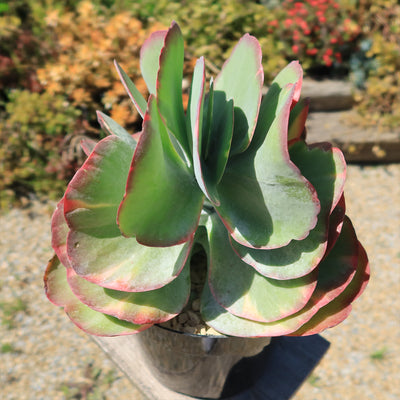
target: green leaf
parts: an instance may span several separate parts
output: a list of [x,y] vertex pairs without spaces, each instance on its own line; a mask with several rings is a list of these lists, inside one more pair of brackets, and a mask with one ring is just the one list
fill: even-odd
[[[292,315],[283,319],[268,323],[263,323],[235,316],[222,307],[215,299],[207,285],[203,291],[201,310],[203,318],[207,324],[220,332],[228,335],[245,337],[274,336],[287,335],[297,331],[306,323],[322,308],[339,296],[353,280],[359,261],[359,245],[353,228],[347,217],[344,221],[341,234],[333,249],[318,267],[318,283],[309,301],[304,308]],[[276,298],[276,306],[279,307],[279,298]],[[348,304],[355,299],[347,298]],[[367,280],[364,276],[363,281]],[[342,304],[343,308],[347,306]]]
[[209,264],[209,283],[211,291],[217,302],[234,315],[255,321],[268,322],[278,320],[293,314],[303,308],[310,298],[316,286],[317,272],[296,279],[282,280],[271,279],[261,275],[253,268],[241,260],[235,253],[230,245],[228,233],[218,218],[215,214],[211,217],[212,225],[209,231],[210,260]]
[[122,140],[129,144],[131,147],[136,148],[136,141],[127,131],[111,118],[105,114],[99,111],[97,111],[98,120],[103,130],[109,134],[117,136]]
[[[216,187],[222,176],[226,166],[228,159],[233,129],[233,100],[226,101],[224,93],[211,91],[207,106],[206,126],[203,130],[203,115],[205,80],[205,70],[204,61],[201,57],[197,62],[193,77],[189,111],[192,135],[194,172],[198,183],[204,194],[214,203],[219,204],[218,195]],[[208,108],[214,104],[219,113],[213,112]],[[212,121],[210,116],[213,115]]]
[[167,128],[174,136],[177,139],[188,159],[191,153],[191,149],[188,142],[188,138],[186,126],[186,122],[182,98],[182,86],[184,58],[184,41],[179,26],[173,22],[165,37],[165,44],[161,51],[160,60],[160,67],[157,78],[157,103],[160,114]]
[[335,218],[329,221],[332,205],[336,205],[343,191],[344,181],[341,172],[345,166],[344,161],[330,145],[322,144],[317,147],[307,147],[304,142],[298,142],[292,150],[293,155],[292,159],[299,168],[304,177],[309,180],[316,190],[321,204],[321,210],[318,216],[318,221],[316,226],[307,237],[300,241],[294,240],[284,247],[266,250],[252,249],[232,241],[232,246],[244,261],[252,266],[261,274],[268,277],[278,279],[292,279],[306,275],[316,267],[324,255],[328,245],[328,223],[336,227],[342,222],[344,213],[339,221]]
[[58,203],[54,212],[52,216],[51,223],[51,227],[52,239],[51,243],[52,247],[60,261],[65,267],[70,267],[69,258],[68,260],[66,245],[67,240],[67,236],[69,229],[64,216],[64,196]]
[[198,224],[204,197],[193,176],[176,152],[171,143],[168,133],[159,116],[155,99],[150,95],[148,112],[146,113],[143,128],[143,133],[136,150],[129,175],[125,197],[121,204],[118,217],[119,227],[125,236],[135,236],[140,243],[152,246],[169,246],[189,240],[194,234]]
[[60,263],[56,255],[48,264],[44,277],[46,294],[50,301],[59,306],[64,307],[65,311],[75,325],[89,334],[101,336],[112,336],[132,334],[139,332],[150,327],[152,325],[136,325],[129,322],[118,319],[93,310],[79,301],[70,288],[67,281],[67,270]]
[[234,126],[234,104],[232,99],[226,100],[224,92],[214,91],[214,97],[213,101],[214,107],[209,143],[203,160],[204,170],[204,179],[207,185],[208,191],[211,196],[209,198],[214,204],[218,205],[220,204],[217,186],[221,180],[228,162],[233,134]]
[[94,140],[87,137],[86,137],[81,140],[81,147],[84,152],[86,156],[89,156],[90,154],[94,149],[94,148],[98,142]]
[[294,144],[290,149],[290,160],[299,168],[301,172],[311,183],[316,189],[321,205],[321,210],[326,209],[326,213],[331,213],[338,203],[342,196],[346,177],[346,163],[342,152],[337,148],[326,142],[313,144],[308,146],[302,141]]
[[193,163],[195,176],[200,188],[207,197],[208,193],[203,177],[202,167],[202,136],[203,112],[205,89],[205,69],[204,58],[202,57],[197,60],[194,70],[191,87],[188,111],[187,116],[189,119],[189,123],[191,131],[191,141],[193,148],[192,155],[193,153]]
[[114,135],[105,138],[98,143],[89,157],[70,182],[65,193],[64,208],[65,217],[70,228],[92,234],[98,237],[111,237],[121,234],[116,224],[117,211],[124,194],[130,165],[135,147],[135,141],[125,141]]
[[139,244],[135,238],[127,238],[117,234],[113,237],[102,238],[76,231],[70,231],[67,241],[67,250],[71,265],[77,274],[98,285],[112,289],[129,292],[144,291],[157,289],[174,280],[180,273],[185,264],[191,250],[192,244],[191,240],[185,243],[167,247],[150,247]]
[[271,84],[277,84],[280,88],[284,88],[288,84],[290,83],[295,85],[295,90],[293,95],[293,99],[294,103],[298,102],[300,98],[303,76],[303,71],[300,65],[299,61],[293,61],[288,64],[285,68],[280,71]]
[[46,268],[44,276],[44,283],[45,291],[46,295],[51,302],[56,306],[63,307],[67,304],[74,302],[77,300],[73,293],[70,289],[67,283],[66,277],[66,273],[67,269],[61,264],[59,259],[55,254],[49,261]]
[[286,335],[292,332],[306,322],[306,319],[302,320],[299,317],[296,321],[291,318],[268,323],[259,322],[235,316],[222,307],[214,298],[208,285],[206,285],[203,291],[201,301],[201,313],[203,318],[207,325],[213,328],[220,333],[231,336],[244,337],[270,337]]
[[[72,268],[67,271],[67,276],[68,282],[72,290],[79,300],[93,309],[111,316],[137,324],[161,323],[174,317],[183,309],[189,297],[190,289],[190,278],[189,276],[190,266],[187,264],[178,277],[168,284],[158,289],[142,292],[128,292],[106,289],[90,282],[78,276]],[[190,265],[190,257],[186,263]]]
[[[186,244],[170,247],[163,249],[146,247],[138,244],[135,238],[126,238],[122,236],[117,224],[117,212],[124,194],[126,182],[134,148],[116,136],[108,136],[99,143],[91,155],[69,184],[64,201],[64,210],[66,219],[71,230],[67,240],[67,250],[69,261],[77,273],[91,281],[110,288],[129,291],[154,289],[164,285],[172,280],[178,275],[184,264],[190,250],[190,241]],[[152,269],[154,273],[149,275],[147,271]],[[141,213],[140,209],[134,212]],[[155,110],[157,118],[159,113]]]
[[300,65],[297,61],[293,61],[281,71],[279,73],[272,82],[268,91],[262,100],[256,127],[250,147],[252,151],[257,150],[262,144],[277,114],[277,112],[281,107],[283,98],[282,91],[290,84],[294,85],[294,92],[291,106],[298,101],[300,94],[302,82],[302,77],[303,73]]
[[349,218],[345,216],[342,229],[338,239],[333,247],[319,265],[319,270],[318,283],[311,299],[312,303],[318,305],[318,309],[327,304],[343,292],[353,278],[356,271],[359,259],[359,254],[358,241],[353,227]]
[[301,174],[297,167],[290,161],[287,146],[287,130],[290,108],[293,100],[294,88],[289,85],[282,93],[279,102],[279,109],[263,144],[257,150],[251,149],[231,159],[227,166],[223,177],[217,188],[220,198],[221,205],[216,208],[233,239],[241,244],[249,247],[269,249],[285,246],[292,240],[303,240],[316,225],[320,206],[315,189]]
[[204,108],[202,128],[201,137],[202,147],[199,151],[203,156],[203,158],[207,158],[210,147],[212,131],[214,103],[214,83],[212,78],[210,79],[209,90],[205,96],[204,103]]
[[329,220],[328,231],[328,244],[326,252],[328,254],[335,244],[337,240],[340,235],[343,224],[344,219],[346,210],[346,207],[344,195],[343,194],[335,208],[331,213]]
[[243,261],[255,268],[258,272],[264,276],[277,279],[292,279],[297,278],[309,273],[316,268],[323,257],[330,248],[329,242],[333,240],[333,244],[340,232],[339,228],[343,221],[344,213],[344,209],[338,206],[339,210],[330,216],[329,221],[329,227],[331,230],[327,234],[327,224],[325,218],[320,218],[316,226],[305,239],[298,241],[292,241],[286,246],[280,248],[267,250],[253,249],[240,245],[232,240],[231,241],[232,246]]
[[[227,100],[233,99],[234,105],[234,127],[231,151],[232,155],[243,152],[247,148],[251,141],[256,124],[261,100],[261,91],[263,83],[263,70],[261,62],[262,55],[260,45],[256,38],[246,33],[240,40],[233,50],[230,56],[223,66],[220,72],[216,78],[214,87],[216,91],[225,92]],[[214,116],[225,111],[224,109],[214,111]]]
[[305,324],[299,329],[291,334],[291,336],[303,336],[317,334],[324,330],[335,326],[343,321],[350,314],[352,307],[351,303],[361,295],[365,288],[369,280],[370,275],[370,271],[367,254],[361,244],[358,242],[358,264],[356,272],[350,283],[340,295],[335,298],[325,306],[319,309],[317,313]]
[[133,82],[116,61],[114,61],[114,64],[121,81],[125,89],[140,115],[143,118],[146,109],[146,105],[147,105],[146,101],[142,95],[136,87]]
[[309,99],[305,99],[299,101],[293,108],[290,114],[289,120],[288,137],[289,146],[296,141],[300,140],[303,134],[305,129],[305,125],[308,114],[309,108]]
[[[142,75],[145,81],[148,88],[150,94],[156,94],[156,87],[157,75],[159,68],[159,61],[161,50],[164,45],[164,41],[167,34],[166,30],[163,31],[157,31],[151,34],[151,35],[144,43],[141,48],[140,55],[140,66]],[[142,110],[145,111],[146,107]]]

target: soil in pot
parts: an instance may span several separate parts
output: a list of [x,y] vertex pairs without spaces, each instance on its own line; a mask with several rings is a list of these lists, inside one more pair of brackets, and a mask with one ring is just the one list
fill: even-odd
[[221,334],[210,327],[204,322],[200,313],[200,298],[207,275],[207,256],[203,249],[199,246],[192,256],[191,259],[191,269],[190,273],[191,277],[191,294],[186,306],[184,308],[181,313],[174,318],[159,325],[161,326],[175,331],[199,335],[205,335],[220,336]]

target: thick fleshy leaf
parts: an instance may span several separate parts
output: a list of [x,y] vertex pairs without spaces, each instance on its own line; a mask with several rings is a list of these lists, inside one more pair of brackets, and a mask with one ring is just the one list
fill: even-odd
[[316,268],[323,257],[333,246],[340,233],[343,221],[345,209],[339,204],[329,218],[329,232],[326,231],[327,227],[326,221],[321,218],[315,227],[306,238],[301,241],[292,241],[288,245],[281,248],[267,250],[253,249],[240,245],[232,240],[231,243],[235,251],[245,262],[253,267],[261,274],[267,277],[278,279],[294,279],[303,276]]
[[[67,276],[68,282],[72,290],[79,300],[94,310],[137,324],[161,323],[174,317],[183,309],[189,297],[190,289],[189,265],[187,265],[182,271],[177,278],[170,283],[156,290],[141,292],[126,292],[103,288],[84,279],[78,276],[72,268],[67,271]],[[190,265],[190,260],[186,263]]]
[[341,294],[325,306],[318,310],[318,312],[305,324],[298,330],[291,334],[293,336],[303,336],[317,334],[340,323],[348,316],[351,311],[352,307],[351,303],[362,294],[368,282],[370,275],[370,271],[367,254],[361,244],[358,242],[358,250],[359,254],[358,259],[358,265],[355,276],[350,283]]
[[303,177],[298,169],[289,159],[287,143],[287,130],[290,108],[292,103],[294,91],[293,84],[281,91],[277,115],[269,130],[263,145],[256,152],[251,149],[231,159],[227,166],[223,177],[218,187],[221,205],[216,208],[233,239],[242,244],[249,247],[270,249],[287,245],[292,240],[303,240],[315,226],[317,222],[317,216],[320,210],[320,204],[315,190],[307,179]]
[[304,133],[305,129],[305,125],[308,114],[309,108],[309,103],[310,103],[309,99],[303,99],[298,102],[293,108],[290,114],[289,120],[288,137],[289,146],[295,142],[301,139]]
[[74,324],[89,334],[100,336],[115,336],[132,334],[137,333],[152,326],[151,324],[143,325],[136,325],[93,310],[79,301],[70,288],[67,281],[67,270],[60,263],[56,255],[49,263],[46,270],[44,280],[46,294],[50,301],[59,306],[64,307],[65,311]]
[[214,119],[213,110],[214,112],[214,82],[212,77],[210,80],[208,93],[205,95],[204,104],[204,108],[202,128],[201,137],[202,147],[199,152],[203,155],[203,158],[207,158],[210,147],[213,123]]
[[[276,336],[287,335],[296,331],[313,317],[318,311],[336,298],[343,292],[353,279],[359,262],[359,253],[358,242],[353,228],[350,221],[346,217],[339,239],[330,253],[318,266],[318,283],[309,301],[304,308],[289,317],[269,323],[263,323],[234,316],[221,306],[215,299],[208,286],[203,290],[201,312],[203,317],[207,324],[220,332],[228,335],[248,337],[267,336]],[[275,306],[279,308],[279,298]]]
[[[117,211],[124,193],[126,181],[134,149],[116,136],[108,136],[99,143],[89,158],[78,172],[69,185],[64,203],[64,210],[67,221],[71,229],[67,241],[67,247],[68,259],[76,272],[87,279],[102,286],[118,290],[134,291],[155,289],[166,284],[175,278],[182,269],[190,250],[190,241],[185,245],[174,246],[163,249],[142,246],[133,238],[126,238],[122,236],[116,222]],[[147,272],[153,267],[153,274]]]
[[299,100],[302,82],[303,71],[300,65],[297,61],[293,61],[281,71],[278,74],[273,81],[268,91],[262,100],[255,130],[252,141],[249,148],[254,151],[260,147],[264,142],[266,136],[276,116],[277,111],[281,109],[281,103],[283,99],[282,92],[285,87],[289,84],[294,85],[294,90],[291,107]]
[[67,254],[67,250],[66,245],[67,241],[67,237],[69,229],[64,216],[64,196],[58,203],[54,212],[51,219],[52,247],[60,261],[65,267],[70,267],[70,263]]
[[121,126],[111,118],[105,114],[97,110],[97,115],[99,123],[104,131],[106,131],[108,134],[118,136],[122,140],[128,143],[134,148],[136,145],[136,140]]
[[290,149],[290,158],[296,165],[300,169],[302,174],[316,187],[319,199],[321,203],[321,208],[328,206],[327,212],[331,213],[338,203],[342,196],[346,177],[346,163],[342,152],[337,148],[326,142],[313,144],[308,146],[302,141],[293,145]]
[[135,107],[143,119],[146,108],[147,103],[143,96],[136,87],[133,82],[125,72],[115,60],[114,64],[121,81],[132,102],[134,103]]
[[261,91],[263,83],[263,70],[261,62],[262,54],[259,43],[256,38],[246,33],[240,40],[233,50],[230,56],[223,66],[215,81],[214,89],[225,94],[227,100],[233,99],[234,105],[234,126],[231,150],[231,155],[243,152],[250,144],[256,124],[261,100]]
[[[157,76],[159,68],[159,61],[161,50],[164,45],[164,41],[167,34],[167,30],[163,30],[161,31],[157,31],[151,34],[149,38],[145,40],[145,41],[141,48],[140,55],[140,65],[142,76],[145,81],[150,94],[156,94],[156,88]],[[143,111],[145,112],[146,106]]]
[[236,316],[230,313],[217,302],[212,294],[208,285],[204,289],[202,295],[201,314],[206,323],[220,333],[231,336],[246,337],[270,337],[287,335],[297,329],[311,317],[300,315],[300,311],[295,317],[289,317],[283,320],[267,323],[258,322]]
[[206,150],[203,154],[202,161],[204,174],[203,174],[207,187],[209,196],[207,197],[216,205],[220,205],[219,197],[217,189],[217,186],[221,179],[225,170],[229,157],[234,125],[234,104],[232,99],[226,100],[224,92],[215,91],[213,95],[214,97],[213,101],[214,107],[210,136]]
[[299,61],[293,61],[286,66],[286,67],[282,69],[274,79],[272,84],[276,84],[281,88],[285,87],[289,83],[293,83],[295,86],[295,90],[293,96],[293,101],[292,106],[298,102],[300,98],[302,84],[303,78],[303,71]]
[[191,240],[183,244],[166,247],[150,247],[139,244],[135,238],[127,238],[120,235],[113,237],[101,238],[75,231],[70,231],[67,241],[67,250],[71,265],[78,274],[89,281],[111,289],[134,292],[152,290],[162,287],[173,280],[179,275],[189,255],[192,244]]
[[130,165],[135,147],[135,141],[125,141],[112,134],[100,141],[83,165],[77,172],[69,184],[65,194],[64,211],[67,222],[70,228],[95,235],[99,237],[112,237],[120,234],[116,221],[118,207],[123,197]]
[[189,145],[187,132],[185,115],[183,106],[182,93],[183,68],[184,62],[184,41],[179,27],[174,21],[166,34],[164,46],[161,51],[160,60],[160,67],[157,77],[157,102],[159,111],[166,126],[178,141],[187,157],[192,153]]
[[327,255],[335,244],[337,240],[340,235],[343,224],[344,219],[346,210],[345,198],[343,194],[335,208],[332,212],[329,219],[328,234],[328,243],[326,251]]
[[348,217],[345,217],[340,235],[332,249],[322,261],[319,266],[319,270],[318,283],[311,299],[312,303],[317,304],[319,309],[324,306],[342,293],[349,283],[353,278],[358,265],[359,252],[358,245],[358,240],[351,222]]
[[[295,155],[292,159],[305,177],[313,185],[317,192],[321,207],[316,226],[305,239],[300,241],[294,240],[284,247],[268,250],[252,249],[232,241],[232,246],[244,261],[251,265],[261,274],[268,277],[278,279],[293,279],[306,275],[318,265],[325,253],[328,241],[328,227],[332,204],[336,204],[343,191],[344,180],[340,171],[344,170],[344,161],[332,147],[325,144],[308,148],[304,142],[299,142],[292,151]],[[344,213],[341,220],[336,223],[337,226],[343,219]],[[332,224],[335,224],[336,219],[332,219]]]
[[310,298],[317,284],[317,271],[297,279],[283,280],[270,279],[261,275],[253,268],[241,260],[235,253],[230,245],[228,233],[216,214],[211,217],[212,225],[209,229],[210,262],[209,269],[209,283],[212,293],[218,302],[232,314],[255,321],[268,322],[278,320],[293,314],[303,308]]
[[132,163],[127,183],[126,193],[119,210],[118,221],[121,230],[125,236],[135,236],[140,243],[152,246],[168,246],[187,241],[193,236],[198,224],[204,196],[193,178],[192,174],[180,158],[172,145],[167,131],[158,113],[155,98],[150,96],[148,110],[145,117],[142,137],[138,144]]
[[95,147],[98,142],[92,139],[86,137],[81,140],[81,147],[84,152],[86,156],[89,156],[92,151],[93,151]]
[[204,59],[202,56],[196,63],[193,74],[187,118],[189,118],[189,122],[192,137],[191,140],[193,148],[192,155],[193,153],[193,164],[195,176],[200,188],[207,197],[208,194],[203,177],[203,173],[202,169],[205,168],[201,165],[202,153],[202,138],[203,112],[205,89],[205,68]]
[[[233,130],[233,100],[227,101],[224,93],[211,91],[206,105],[207,113],[205,130],[203,127],[203,111],[205,80],[205,70],[204,61],[202,58],[197,62],[192,81],[192,89],[190,103],[190,119],[192,135],[194,172],[198,183],[204,194],[215,204],[219,205],[218,193],[216,187],[221,179],[227,163],[228,159]],[[214,106],[214,111],[209,109]]]
[[67,284],[66,275],[67,268],[66,268],[61,264],[59,259],[56,254],[49,260],[46,268],[44,276],[44,286],[46,295],[49,300],[56,306],[63,307],[68,304],[76,301],[77,299]]

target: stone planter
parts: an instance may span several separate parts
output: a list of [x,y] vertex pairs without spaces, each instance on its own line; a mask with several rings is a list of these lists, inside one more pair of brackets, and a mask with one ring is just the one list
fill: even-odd
[[[251,378],[251,384],[255,381],[254,385],[235,395],[228,396],[228,394],[242,389],[240,380],[245,378],[239,377],[236,381],[230,376],[237,377],[237,373],[227,376],[227,380],[223,385],[221,396],[225,400],[246,400],[254,398],[265,400],[274,400],[278,399],[287,400],[292,397],[319,362],[329,348],[329,342],[319,335],[312,335],[303,337],[282,337],[272,338],[271,342],[257,355],[250,357],[256,363],[259,368]],[[139,399],[146,400],[192,400],[197,398],[174,391],[162,384],[156,377],[155,367],[159,362],[152,366],[149,360],[149,355],[144,348],[143,341],[151,341],[152,332],[148,338],[142,338],[141,334],[112,337],[106,337],[90,336],[125,374],[142,395]],[[213,341],[205,341],[205,348],[212,346],[212,352],[216,352],[220,345],[212,345]],[[236,364],[241,371],[246,370],[247,364]],[[212,374],[217,370],[212,364]],[[158,358],[155,349],[152,356]],[[177,334],[183,338],[188,335]],[[161,348],[157,343],[155,348]],[[242,372],[248,376],[246,371]]]
[[158,326],[153,327],[140,333],[138,337],[150,369],[155,377],[164,385],[177,392],[195,397],[213,399],[224,398],[241,392],[254,384],[260,376],[263,370],[260,364],[261,360],[259,355],[270,342],[271,338],[244,338],[220,336],[203,336],[177,332]]

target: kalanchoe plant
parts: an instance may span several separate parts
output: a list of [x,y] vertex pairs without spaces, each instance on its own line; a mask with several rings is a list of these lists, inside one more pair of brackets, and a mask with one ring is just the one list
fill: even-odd
[[89,157],[71,181],[52,218],[52,245],[56,253],[44,273],[47,297],[55,304],[63,307],[74,323],[91,334],[108,336],[132,334],[171,319],[182,311],[190,295],[190,259],[193,249],[200,244],[207,254],[207,277],[201,297],[201,315],[206,323],[223,334],[247,337],[314,334],[337,324],[346,318],[351,309],[351,302],[359,296],[367,284],[369,273],[367,256],[345,214],[343,191],[346,167],[342,153],[328,143],[306,144],[304,137],[308,103],[299,99],[302,81],[302,68],[294,61],[278,74],[266,95],[262,98],[263,75],[260,44],[248,33],[241,38],[206,94],[205,64],[203,57],[197,61],[192,79],[189,104],[186,113],[182,103],[184,45],[179,26],[174,22],[168,30],[153,33],[141,49],[141,69],[150,94],[147,102],[117,63],[116,68],[129,95],[144,120],[141,133],[131,135],[106,115],[98,113],[99,123],[109,135],[97,143],[82,143]]

